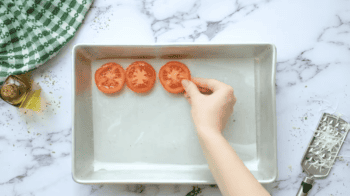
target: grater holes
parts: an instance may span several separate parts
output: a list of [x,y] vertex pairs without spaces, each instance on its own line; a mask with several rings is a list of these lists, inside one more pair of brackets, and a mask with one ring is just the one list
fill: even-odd
[[328,150],[325,154],[325,159],[331,158],[332,156],[331,152],[329,151]]
[[340,132],[338,131],[334,133],[333,136],[337,137],[341,136]]
[[333,124],[334,120],[330,120],[328,124],[331,125]]
[[320,124],[317,129],[320,130],[324,127],[323,124]]
[[319,132],[315,132],[315,137],[319,137],[321,133]]
[[303,164],[306,164],[305,170],[311,167],[313,169],[308,172],[319,172],[325,174],[333,165],[336,157],[342,145],[345,136],[350,126],[348,123],[338,117],[334,116],[324,113],[314,133],[306,153]]
[[313,154],[314,153],[309,153],[311,152],[307,153],[306,158],[306,159],[310,159],[311,158],[312,160]]
[[328,149],[322,148],[321,147],[320,151],[323,152],[327,150]]
[[334,134],[336,130],[334,130],[336,129],[331,127],[329,130],[330,133],[333,134]]
[[338,128],[340,124],[339,121],[337,124],[336,122],[335,128]]
[[332,146],[331,152],[334,154],[336,154],[338,150],[336,146],[334,146],[333,148]]
[[320,173],[321,171],[327,169],[323,166],[320,166]]

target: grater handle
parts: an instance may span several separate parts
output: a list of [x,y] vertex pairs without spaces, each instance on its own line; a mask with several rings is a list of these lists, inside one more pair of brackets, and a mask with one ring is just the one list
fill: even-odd
[[305,177],[301,184],[301,185],[298,192],[296,196],[307,196],[309,191],[310,191],[314,183],[314,179],[311,177]]

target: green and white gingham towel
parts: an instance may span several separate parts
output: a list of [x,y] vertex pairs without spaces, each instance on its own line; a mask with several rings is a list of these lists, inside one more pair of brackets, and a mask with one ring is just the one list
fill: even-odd
[[34,69],[43,64],[58,53],[61,48],[72,38],[82,22],[93,0],[0,0],[0,84],[3,83],[7,76],[21,74]]

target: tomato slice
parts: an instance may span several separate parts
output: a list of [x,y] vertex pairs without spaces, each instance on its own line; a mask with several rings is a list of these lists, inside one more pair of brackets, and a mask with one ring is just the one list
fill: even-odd
[[95,73],[95,82],[98,89],[103,92],[109,94],[117,92],[121,90],[125,82],[125,71],[119,64],[112,62],[105,64],[98,69]]
[[162,66],[159,72],[159,78],[162,85],[165,89],[166,90],[171,93],[179,93],[184,92],[184,89],[181,83],[183,79],[191,80],[191,76],[190,71],[186,65],[182,63],[175,61],[171,61]]
[[126,70],[126,83],[129,88],[133,91],[137,93],[144,93],[152,89],[155,83],[156,79],[156,72],[153,67],[149,64],[143,61],[137,61],[129,65],[129,66]]

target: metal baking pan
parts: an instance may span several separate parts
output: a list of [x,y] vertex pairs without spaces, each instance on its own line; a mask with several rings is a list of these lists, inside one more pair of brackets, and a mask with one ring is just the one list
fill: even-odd
[[95,71],[103,64],[109,62],[116,62],[125,68],[134,61],[143,60],[152,65],[158,73],[160,67],[169,61],[175,60],[187,64],[193,77],[213,78],[228,84],[234,88],[237,101],[234,114],[230,119],[223,133],[248,168],[260,183],[269,183],[274,181],[278,174],[277,161],[275,95],[276,49],[273,44],[175,44],[135,45],[104,45],[84,44],[76,45],[73,50],[73,97],[72,101],[73,119],[73,148],[72,171],[73,179],[79,183],[187,183],[196,184],[211,184],[215,183],[199,144],[191,118],[190,107],[183,95],[177,95],[171,94],[164,90],[158,78],[152,91],[145,94],[138,94],[133,92],[125,86],[121,92],[113,95],[107,95],[99,91],[95,85],[94,76]]

